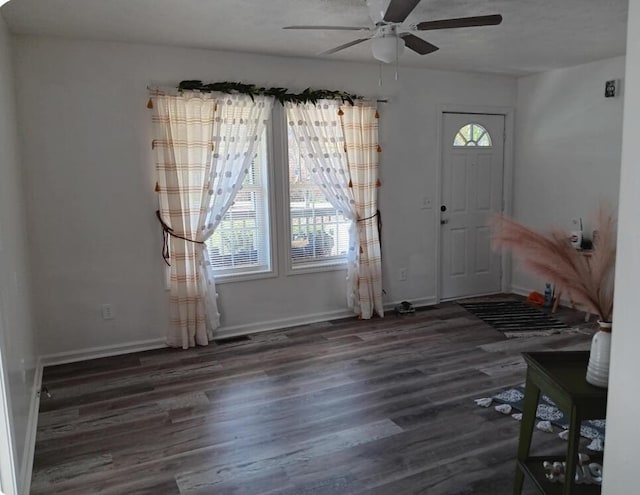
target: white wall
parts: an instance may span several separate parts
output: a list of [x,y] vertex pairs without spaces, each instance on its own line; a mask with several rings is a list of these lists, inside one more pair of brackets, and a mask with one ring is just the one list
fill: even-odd
[[[614,212],[617,208],[621,151],[623,105],[624,95],[614,98],[604,98],[605,80],[624,79],[624,56],[583,65],[556,70],[520,78],[517,83],[516,140],[516,153],[514,175],[514,215],[518,220],[540,229],[548,230],[555,226],[570,230],[572,217],[582,217],[586,233],[593,230],[592,220],[600,203],[609,204]],[[531,277],[516,267],[512,281],[513,287],[519,291],[544,290],[544,282]]]
[[[423,194],[435,198],[438,108],[446,103],[493,106],[514,106],[516,80],[506,77],[400,68],[400,82],[394,82],[390,67],[385,67],[384,86],[378,87],[379,66],[140,45],[66,40],[40,37],[16,37],[18,94],[29,207],[29,228],[34,266],[40,353],[47,354],[164,337],[166,327],[165,292],[163,288],[160,231],[154,216],[156,202],[150,142],[150,112],[146,108],[148,84],[173,85],[183,79],[230,80],[303,89],[307,87],[341,89],[365,95],[390,97],[391,102],[381,108],[382,159],[380,201],[383,218],[383,271],[387,302],[407,300],[427,302],[435,297],[435,216],[437,209],[421,210]],[[255,329],[273,320],[342,314],[345,309],[345,272],[339,271],[219,285],[223,330],[241,327]],[[106,323],[100,317],[100,306],[104,302],[113,303],[116,318]],[[407,282],[398,281],[397,272],[402,266],[410,269]]]
[[640,374],[640,333],[638,313],[638,281],[640,277],[640,223],[637,218],[640,207],[640,156],[637,145],[640,121],[640,1],[631,1],[629,7],[627,43],[626,88],[619,208],[618,250],[617,259],[611,359],[608,402],[603,495],[627,495],[638,491],[638,463],[637,458],[639,439],[637,422],[640,415],[640,395],[638,391],[638,378]]
[[0,347],[10,412],[10,425],[12,432],[16,470],[20,469],[26,447],[27,423],[33,391],[35,360],[29,291],[29,272],[27,260],[27,246],[25,212],[16,128],[14,86],[12,65],[11,38],[0,14]]

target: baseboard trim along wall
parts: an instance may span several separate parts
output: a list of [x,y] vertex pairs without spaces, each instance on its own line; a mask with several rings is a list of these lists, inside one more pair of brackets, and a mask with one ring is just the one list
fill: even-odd
[[148,340],[105,346],[93,347],[72,351],[50,354],[41,356],[40,360],[42,367],[64,364],[94,359],[155,349],[166,347],[166,343],[164,338],[157,338]]
[[[138,352],[166,347],[166,342],[164,338],[146,340],[106,346],[94,347],[58,353],[44,355],[40,357],[41,367],[57,365]],[[251,324],[220,327],[214,338],[222,339],[290,327],[355,316],[350,310],[339,310],[298,317],[286,318]]]
[[[166,347],[165,338],[147,340],[106,346],[93,347],[71,351],[43,355],[39,358],[40,376],[44,367],[120,355]],[[355,317],[354,313],[347,309],[342,309],[308,315],[278,319],[256,323],[244,324],[220,327],[216,333],[216,339],[222,339],[309,324],[351,317]],[[409,301],[416,307],[427,306],[436,304],[435,297],[416,298]],[[386,302],[384,306],[385,311],[392,310],[400,301]]]
[[231,326],[223,326],[219,328],[215,335],[215,339],[222,339],[286,328],[350,317],[355,317],[355,315],[351,310],[343,309],[308,315],[278,319],[256,323],[235,325]]
[[[296,317],[286,318],[244,325],[238,325],[226,327],[221,327],[216,334],[216,339],[222,339],[286,328],[352,317],[357,316],[350,310],[344,309]],[[426,297],[424,298],[412,299],[410,302],[416,307],[432,305],[436,304],[436,297]],[[397,304],[403,301],[395,301],[384,304],[384,311],[392,310]]]
[[530,294],[529,293],[533,292],[533,289],[531,289],[519,286],[513,286],[512,284],[511,291],[513,293],[526,297]]
[[[519,286],[512,286],[511,291],[516,294],[526,297],[535,290],[533,289],[529,289]],[[560,299],[559,305],[565,307],[572,307],[572,303],[566,293],[563,293]],[[541,291],[536,291],[539,292]]]
[[[437,299],[434,297],[425,297],[421,298],[407,300],[416,308],[430,306],[437,304]],[[405,300],[389,302],[384,304],[384,308],[385,312],[393,310],[397,304],[398,305]]]
[[40,359],[38,359],[35,369],[28,416],[24,453],[20,468],[20,487],[22,495],[28,495],[30,491],[36,440],[41,387],[42,383],[43,366]]

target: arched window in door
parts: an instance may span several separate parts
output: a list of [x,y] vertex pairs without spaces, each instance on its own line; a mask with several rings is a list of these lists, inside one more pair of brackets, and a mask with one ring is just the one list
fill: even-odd
[[492,147],[492,141],[489,132],[481,125],[477,123],[469,123],[461,127],[455,136],[453,144],[454,147],[465,147],[469,146],[486,147]]

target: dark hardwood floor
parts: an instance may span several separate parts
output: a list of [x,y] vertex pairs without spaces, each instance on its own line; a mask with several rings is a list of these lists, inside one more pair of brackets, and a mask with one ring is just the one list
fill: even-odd
[[[519,422],[493,410],[477,407],[473,400],[523,382],[525,367],[519,353],[526,350],[588,349],[590,331],[570,331],[554,336],[508,339],[452,302],[410,315],[363,321],[349,319],[270,332],[186,351],[165,349],[45,368],[43,381],[54,397],[41,401],[31,494],[154,494],[394,494],[475,494],[498,495],[512,493]],[[550,453],[564,452],[566,444],[555,435],[535,431],[534,450]],[[565,309],[560,317],[577,321],[582,316]]]

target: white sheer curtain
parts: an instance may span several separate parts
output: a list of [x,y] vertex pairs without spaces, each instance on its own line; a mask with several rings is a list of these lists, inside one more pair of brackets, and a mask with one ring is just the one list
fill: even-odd
[[205,243],[212,234],[233,202],[247,174],[272,106],[272,98],[241,95],[215,95],[186,92],[182,95],[158,95],[154,97],[154,110],[156,163],[161,218],[172,230],[169,253],[171,265],[170,288],[170,311],[171,325],[167,341],[170,346],[186,348],[198,345],[207,345],[219,323],[215,282]]
[[378,225],[378,216],[377,189],[380,184],[378,174],[379,159],[378,126],[378,116],[376,107],[364,102],[360,102],[355,105],[342,105],[342,122],[349,170],[358,219],[357,225],[360,249],[358,272],[358,296],[356,300],[362,318],[369,318],[375,313],[383,318],[384,314],[382,295],[381,252]]
[[343,133],[339,115],[340,105],[337,100],[321,100],[316,104],[297,104],[289,102],[285,104],[288,125],[297,143],[300,154],[298,158],[303,166],[309,171],[314,183],[321,188],[330,204],[351,221],[348,256],[347,293],[347,303],[349,308],[356,307],[356,297],[358,278],[358,239],[356,227],[356,208],[354,196],[349,185],[350,179]]

